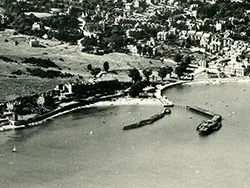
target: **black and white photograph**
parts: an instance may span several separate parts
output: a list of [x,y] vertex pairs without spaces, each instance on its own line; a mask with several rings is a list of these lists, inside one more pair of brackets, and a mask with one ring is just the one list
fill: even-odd
[[250,116],[247,111],[250,110],[250,64],[250,0],[0,0],[0,188],[198,188],[250,188]]

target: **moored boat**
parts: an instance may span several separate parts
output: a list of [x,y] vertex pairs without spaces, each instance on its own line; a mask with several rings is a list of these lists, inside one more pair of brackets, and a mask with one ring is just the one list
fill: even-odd
[[222,127],[221,118],[222,120],[221,116],[217,115],[215,116],[211,119],[206,121],[204,121],[200,124],[198,126],[196,130],[198,131],[200,135],[208,135],[214,132],[215,131],[217,131]]

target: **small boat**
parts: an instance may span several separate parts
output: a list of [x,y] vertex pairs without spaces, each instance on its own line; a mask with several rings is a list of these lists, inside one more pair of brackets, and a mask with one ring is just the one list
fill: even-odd
[[16,147],[15,144],[12,150],[12,152],[16,152]]

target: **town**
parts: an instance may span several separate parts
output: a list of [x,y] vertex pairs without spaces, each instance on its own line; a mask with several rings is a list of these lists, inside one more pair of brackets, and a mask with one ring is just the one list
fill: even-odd
[[[27,96],[21,96],[12,101],[4,101],[1,106],[2,122],[16,121],[23,122],[32,122],[65,110],[63,105],[76,107],[81,103],[86,104],[101,100],[124,96],[124,92],[132,97],[154,97],[151,90],[155,91],[156,85],[160,83],[173,82],[180,80],[194,80],[212,78],[249,77],[250,69],[249,63],[250,59],[250,48],[249,41],[250,31],[249,18],[250,10],[248,1],[212,0],[168,0],[108,0],[101,2],[97,1],[73,0],[14,0],[10,1],[2,0],[0,10],[0,27],[1,31],[14,30],[13,35],[24,35],[29,37],[30,48],[39,48],[43,47],[42,41],[56,40],[72,46],[76,46],[80,53],[101,56],[105,54],[120,53],[147,59],[153,59],[158,61],[158,66],[141,69],[137,67],[127,70],[127,77],[132,79],[124,81],[111,78],[107,75],[119,75],[118,70],[110,70],[110,64],[106,61],[103,65],[103,70],[90,64],[86,67],[95,80],[86,82],[69,82],[57,85],[55,89]],[[24,59],[23,64],[32,64],[45,68],[53,68],[53,70],[35,69],[26,68],[29,75],[45,78],[53,78],[57,77],[70,78],[74,76],[70,71],[66,72],[60,70],[61,68],[52,61],[33,57]],[[0,60],[16,62],[8,57],[1,56]],[[23,71],[17,70],[12,72],[13,75],[22,75]],[[163,81],[168,74],[170,79]],[[14,45],[18,47],[19,43],[15,41]],[[164,62],[172,62],[165,66]]]
[[[177,63],[175,71],[179,78],[185,76],[185,72],[195,72],[193,75],[200,71],[206,71],[212,74],[211,76],[243,76],[248,75],[249,71],[248,63],[250,58],[249,51],[249,39],[250,33],[249,18],[250,10],[248,9],[249,5],[248,1],[212,0],[199,0],[195,1],[185,0],[171,0],[167,1],[161,0],[135,0],[131,1],[123,0],[117,0],[100,2],[96,1],[70,0],[59,1],[51,0],[40,1],[32,0],[21,0],[13,1],[2,1],[2,6],[0,14],[1,20],[0,28],[13,28],[19,33],[39,37],[30,41],[31,46],[39,46],[39,38],[50,39],[54,37],[62,41],[68,42],[79,46],[83,52],[101,55],[105,53],[118,52],[131,54],[136,56],[160,58],[164,61],[165,58],[173,58]],[[184,58],[188,56],[188,65],[182,64]],[[199,71],[194,71],[199,67]]]

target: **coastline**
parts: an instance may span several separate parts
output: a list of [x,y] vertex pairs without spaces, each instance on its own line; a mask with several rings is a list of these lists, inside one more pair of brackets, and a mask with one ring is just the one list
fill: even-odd
[[0,132],[25,128],[30,127],[37,126],[49,120],[68,113],[82,109],[86,109],[94,107],[118,106],[133,105],[163,105],[162,101],[156,98],[136,98],[126,97],[122,97],[120,98],[114,99],[110,101],[101,101],[86,105],[82,105],[79,103],[80,106],[70,109],[62,111],[41,120],[32,122],[27,124],[27,125],[22,124],[17,126],[13,125],[8,125],[0,127]]
[[221,78],[205,79],[199,79],[184,83],[182,84],[185,85],[193,85],[197,84],[204,85],[204,84],[208,85],[223,84],[227,83],[236,82],[243,83],[250,82],[250,78],[248,77],[243,77],[241,78]]
[[[67,110],[59,109],[54,110],[55,114],[50,115],[47,117],[41,119],[41,120],[28,123],[26,125],[22,124],[21,124],[17,126],[9,124],[9,125],[4,126],[0,127],[0,132],[1,132],[29,127],[36,126],[56,117],[72,112],[77,110],[90,108],[95,107],[121,106],[130,105],[149,105],[151,106],[156,105],[160,105],[164,107],[167,106],[171,106],[174,104],[166,98],[167,97],[162,96],[162,92],[167,89],[178,85],[202,85],[207,84],[205,85],[221,84],[233,82],[250,82],[250,78],[219,78],[217,79],[208,79],[188,81],[178,81],[173,83],[169,83],[164,85],[159,85],[156,90],[155,95],[156,98],[151,97],[145,98],[139,98],[125,97],[123,96],[119,98],[114,98],[106,100],[102,100],[89,104],[74,103],[70,104],[70,103],[65,105],[64,107],[69,107],[73,105],[71,109],[66,109]],[[77,107],[73,106],[76,105]]]

